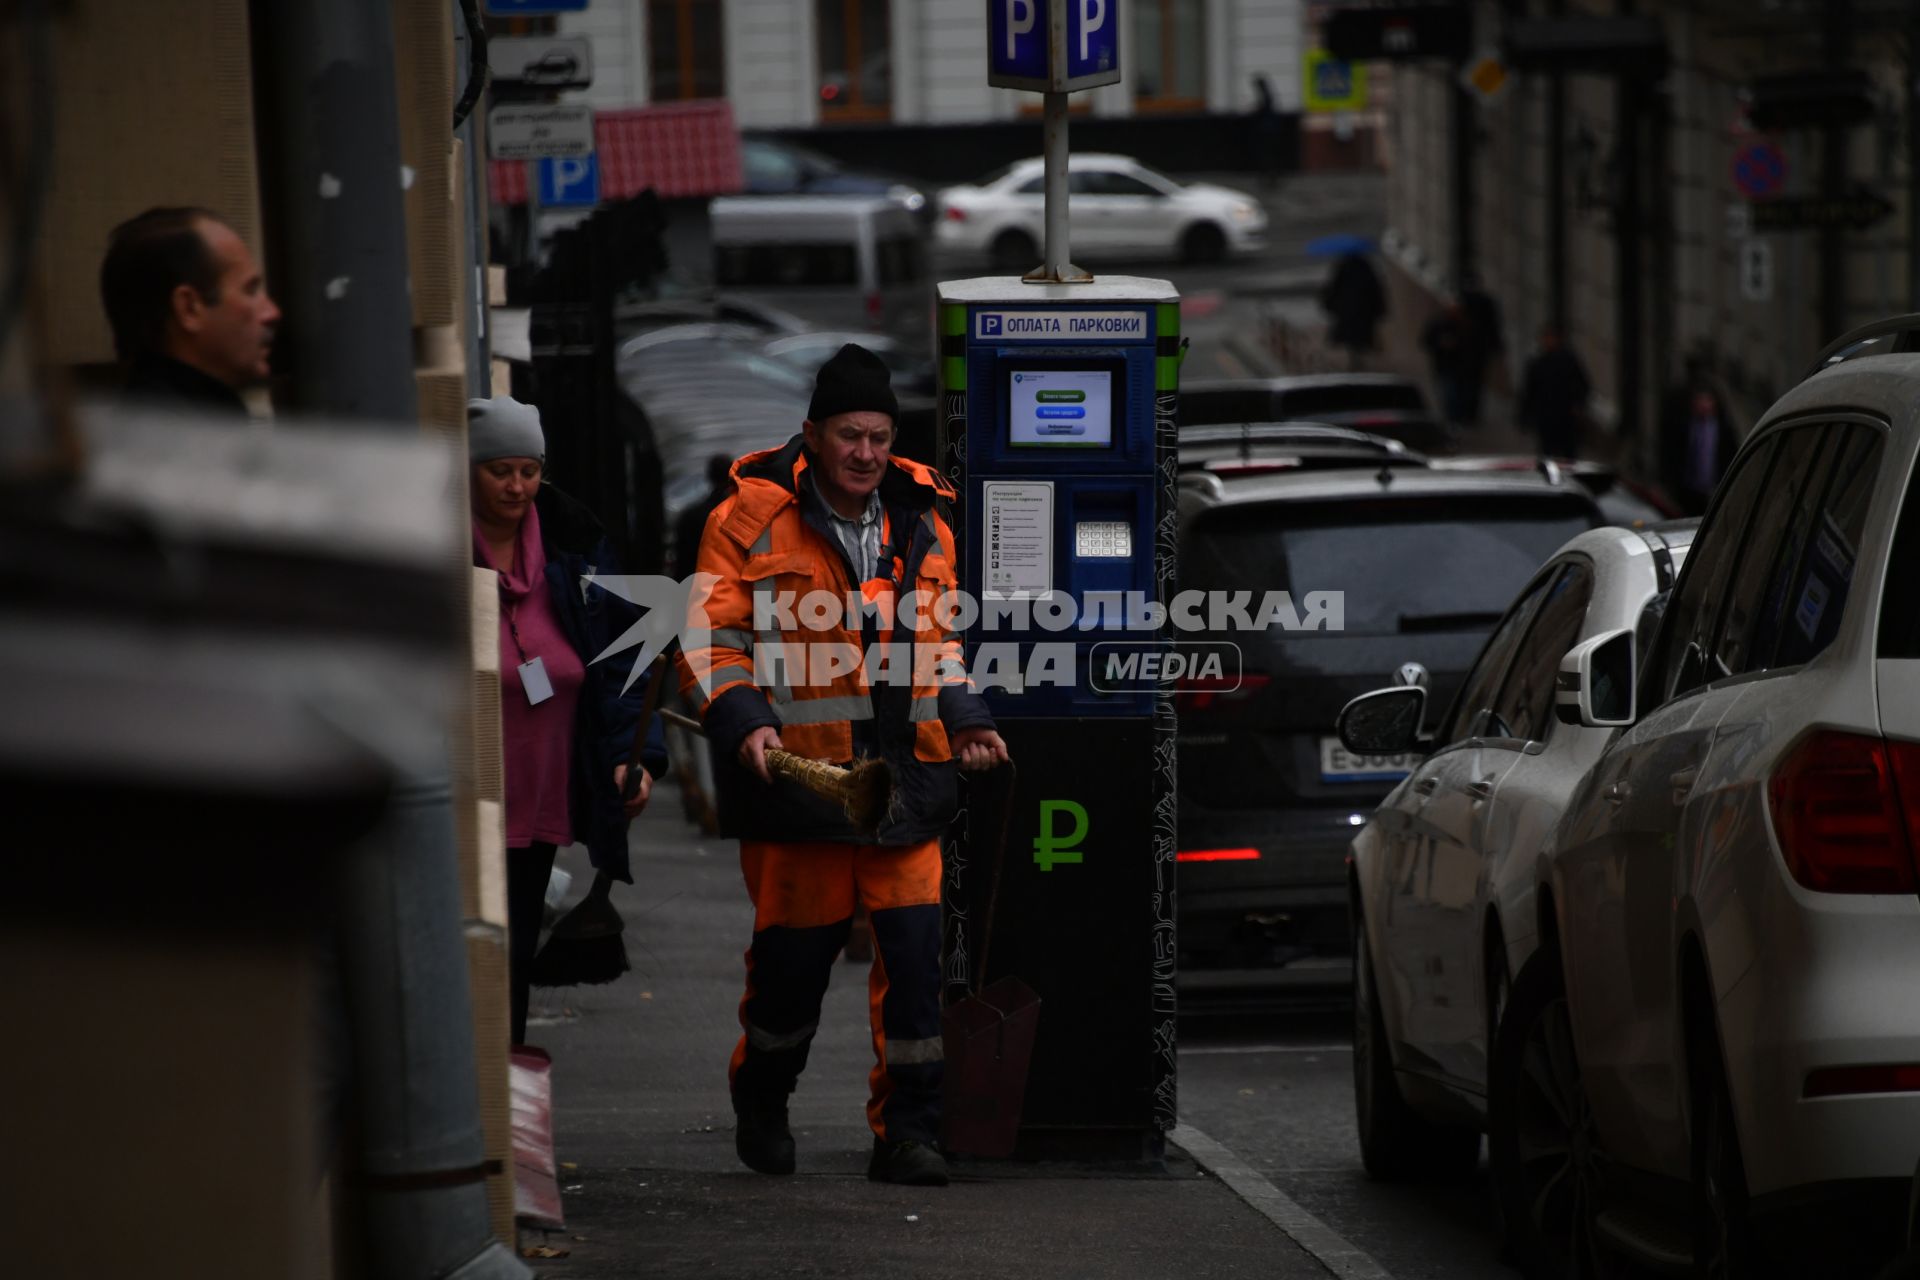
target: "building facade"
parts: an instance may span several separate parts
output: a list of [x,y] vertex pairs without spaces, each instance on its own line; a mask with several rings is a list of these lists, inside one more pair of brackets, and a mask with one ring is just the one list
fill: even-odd
[[[1460,67],[1440,62],[1395,64],[1395,103],[1388,117],[1390,253],[1438,295],[1472,276],[1502,304],[1515,357],[1528,353],[1539,327],[1558,315],[1596,382],[1596,416],[1633,437],[1642,460],[1653,458],[1661,395],[1696,361],[1730,399],[1742,429],[1801,376],[1820,347],[1852,326],[1920,306],[1920,283],[1909,255],[1914,178],[1909,56],[1916,17],[1902,0],[1668,0],[1635,6],[1582,0],[1471,4],[1477,47],[1506,48],[1515,22],[1533,17],[1618,18],[1624,10],[1656,23],[1666,58],[1551,72],[1509,57],[1516,76],[1497,98],[1466,93],[1468,129],[1455,128]],[[1761,129],[1754,120],[1755,91],[1768,77],[1816,71],[1860,72],[1868,89],[1865,116],[1837,130],[1802,123]],[[1839,191],[1891,206],[1869,223],[1837,229],[1757,230],[1756,208]],[[1465,145],[1466,198],[1460,198],[1461,145]]]
[[[989,88],[986,83],[987,5],[979,0],[594,0],[586,11],[561,18],[560,30],[594,39],[595,82],[581,97],[597,106],[610,108],[689,98],[727,97],[743,129],[791,129],[853,124],[956,124],[1015,119],[1038,111],[1037,95]],[[1265,75],[1280,111],[1298,111],[1301,102],[1302,0],[1091,0],[1112,7],[1120,23],[1122,82],[1076,96],[1076,109],[1107,117],[1161,114],[1241,114],[1255,106],[1255,76]]]

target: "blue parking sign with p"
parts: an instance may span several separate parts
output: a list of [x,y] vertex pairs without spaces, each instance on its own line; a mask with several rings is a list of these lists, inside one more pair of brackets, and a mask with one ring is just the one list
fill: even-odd
[[[1069,92],[1119,81],[1118,0],[988,0],[989,35],[988,83],[993,86],[1038,91]],[[1058,9],[1063,20],[1064,45],[1056,50],[1051,39],[1052,15]]]
[[548,157],[538,161],[538,197],[540,205],[548,207],[586,207],[600,203],[600,177],[596,154],[590,153],[584,156]]

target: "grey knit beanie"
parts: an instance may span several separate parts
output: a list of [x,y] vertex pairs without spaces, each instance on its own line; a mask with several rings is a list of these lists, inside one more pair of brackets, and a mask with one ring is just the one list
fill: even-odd
[[476,464],[501,458],[516,457],[536,458],[544,463],[546,447],[538,409],[507,396],[488,399],[473,399],[468,402],[469,450],[470,462]]

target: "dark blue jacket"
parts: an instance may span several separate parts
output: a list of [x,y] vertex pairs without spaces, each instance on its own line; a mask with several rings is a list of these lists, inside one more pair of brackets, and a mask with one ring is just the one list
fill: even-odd
[[[596,663],[592,660],[642,616],[635,606],[600,587],[583,587],[586,575],[619,573],[617,560],[600,524],[584,505],[547,483],[536,494],[551,602],[565,634],[587,671],[575,716],[569,815],[575,840],[587,845],[594,868],[631,884],[627,838],[628,821],[613,781],[614,766],[627,762],[648,681],[643,675],[624,696],[621,691],[639,649],[635,647]],[[655,779],[667,772],[664,730],[657,715],[650,724],[643,763]]]

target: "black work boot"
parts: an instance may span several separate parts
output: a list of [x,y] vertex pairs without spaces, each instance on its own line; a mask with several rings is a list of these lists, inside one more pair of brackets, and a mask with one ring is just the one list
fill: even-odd
[[948,1184],[948,1173],[946,1161],[939,1151],[929,1144],[911,1139],[891,1142],[876,1138],[868,1172],[869,1181],[915,1186],[944,1186]]
[[742,1162],[757,1172],[774,1175],[787,1175],[795,1172],[795,1143],[790,1131],[785,1100],[775,1104],[761,1104],[746,1106],[736,1112],[736,1153]]

